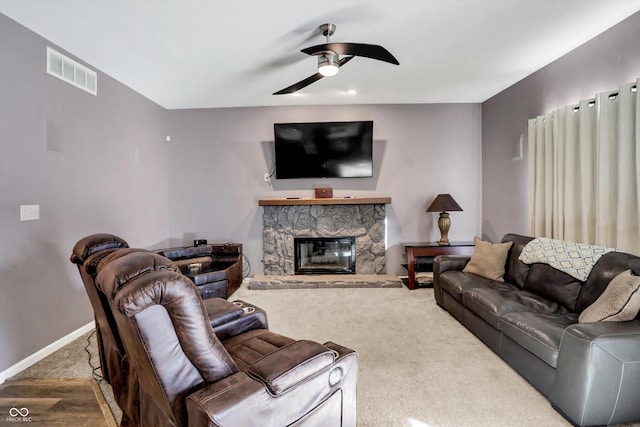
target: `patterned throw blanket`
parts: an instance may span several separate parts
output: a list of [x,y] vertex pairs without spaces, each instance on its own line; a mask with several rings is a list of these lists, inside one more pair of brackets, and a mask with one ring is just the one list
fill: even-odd
[[589,275],[595,263],[599,260],[601,256],[616,249],[577,243],[547,238],[535,238],[524,247],[518,259],[526,264],[541,263],[547,264],[554,268],[564,272],[581,281],[585,281]]

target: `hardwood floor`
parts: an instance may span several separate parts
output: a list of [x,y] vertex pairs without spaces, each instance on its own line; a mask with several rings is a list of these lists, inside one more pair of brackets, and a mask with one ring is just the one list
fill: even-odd
[[9,380],[0,386],[0,427],[21,425],[54,427],[66,426],[118,427],[96,382],[87,378],[68,379],[62,378],[42,379],[31,379]]

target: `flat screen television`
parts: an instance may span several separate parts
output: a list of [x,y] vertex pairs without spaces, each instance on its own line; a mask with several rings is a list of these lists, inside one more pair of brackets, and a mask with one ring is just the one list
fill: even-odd
[[371,177],[373,172],[372,161],[373,129],[373,121],[353,121],[347,122],[287,123],[274,123],[275,164],[275,175],[277,179],[304,178],[336,178]]

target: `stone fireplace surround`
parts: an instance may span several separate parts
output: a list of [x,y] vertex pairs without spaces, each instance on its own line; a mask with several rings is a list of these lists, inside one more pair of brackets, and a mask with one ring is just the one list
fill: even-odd
[[292,200],[288,199],[268,200],[261,200],[259,205],[264,206],[263,221],[263,252],[264,274],[270,276],[281,276],[294,275],[294,237],[337,237],[354,236],[356,241],[356,274],[386,274],[385,241],[385,203],[390,203],[390,199],[385,198],[349,199],[308,199]]

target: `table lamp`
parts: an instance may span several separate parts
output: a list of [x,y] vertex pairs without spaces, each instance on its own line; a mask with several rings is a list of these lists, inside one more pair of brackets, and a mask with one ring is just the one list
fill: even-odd
[[463,210],[452,197],[450,194],[438,194],[437,196],[425,212],[441,212],[438,221],[438,226],[442,235],[438,243],[439,245],[444,246],[449,245],[448,232],[450,228],[451,222],[448,211],[463,211]]

